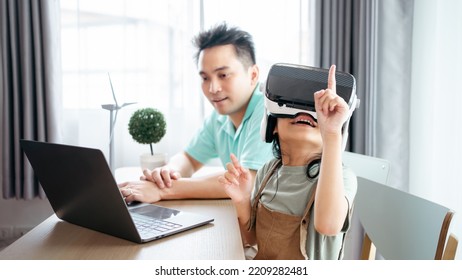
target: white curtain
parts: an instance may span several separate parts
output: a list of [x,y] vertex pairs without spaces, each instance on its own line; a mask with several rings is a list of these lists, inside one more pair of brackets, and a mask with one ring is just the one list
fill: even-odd
[[260,80],[265,80],[270,67],[274,64],[280,62],[304,64],[308,64],[312,63],[312,57],[310,57],[312,50],[310,42],[314,39],[314,34],[309,30],[308,19],[308,0],[294,0],[290,1],[272,0],[267,0],[263,1],[257,0],[203,0],[204,6],[204,25],[206,28],[218,22],[225,21],[232,25],[238,26],[252,35],[254,40],[256,50],[257,62],[260,69]]
[[114,133],[114,168],[122,166],[138,166],[140,154],[151,152],[148,145],[140,144],[134,141],[128,132],[128,120],[136,109],[147,107],[153,107],[164,113],[167,123],[167,132],[163,139],[154,146],[154,152],[165,152],[169,155],[175,153],[185,145],[202,121],[203,113],[200,109],[202,100],[193,58],[192,38],[199,30],[199,1],[167,1],[121,0],[102,1],[84,0],[67,0],[61,2],[62,20],[64,135],[64,143],[99,148],[109,157],[110,112],[101,108],[101,104],[114,104],[109,78],[110,75],[118,104],[136,102],[136,104],[125,107],[118,112]]
[[[462,117],[461,113],[462,91],[459,82],[462,72],[462,38],[461,34],[462,26],[462,2],[457,0],[436,1],[430,0],[415,1],[412,66],[412,81],[410,119],[411,134],[410,143],[410,192],[443,205],[456,211],[451,230],[457,234],[458,238],[462,238],[462,184],[460,176],[462,168]],[[457,259],[461,259],[462,253],[459,247]],[[389,121],[394,122],[391,115]]]

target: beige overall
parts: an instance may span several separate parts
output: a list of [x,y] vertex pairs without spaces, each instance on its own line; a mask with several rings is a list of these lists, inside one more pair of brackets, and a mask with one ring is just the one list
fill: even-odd
[[252,207],[249,228],[256,227],[256,235],[258,250],[257,254],[254,259],[276,259],[285,260],[308,259],[306,252],[306,244],[307,230],[310,218],[310,211],[314,202],[315,186],[311,192],[309,200],[303,216],[298,216],[274,211],[265,207],[260,201],[261,195],[269,179],[281,165],[280,159],[272,167],[264,179],[256,196]]

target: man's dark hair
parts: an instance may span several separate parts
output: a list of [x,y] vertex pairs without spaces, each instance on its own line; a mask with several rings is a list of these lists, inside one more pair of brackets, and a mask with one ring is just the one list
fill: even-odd
[[226,23],[223,23],[216,25],[209,30],[200,32],[197,36],[193,38],[193,43],[197,50],[195,57],[196,65],[201,51],[208,48],[230,44],[234,46],[238,59],[242,62],[244,66],[249,67],[256,64],[254,45],[252,37],[249,33],[236,27],[228,27]]

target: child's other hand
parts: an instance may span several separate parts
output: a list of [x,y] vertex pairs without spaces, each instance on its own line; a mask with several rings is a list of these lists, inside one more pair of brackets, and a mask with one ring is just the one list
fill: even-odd
[[327,89],[318,91],[319,92],[314,93],[316,113],[317,113],[317,120],[321,130],[321,134],[324,138],[326,134],[341,133],[341,129],[348,117],[349,109],[347,104],[343,98],[337,95],[336,90],[336,81],[335,76],[336,66],[332,65],[329,70],[328,85]]
[[218,181],[221,183],[229,197],[236,203],[244,202],[250,199],[250,194],[252,186],[251,178],[249,170],[241,166],[237,158],[234,154],[230,154],[231,162],[226,165],[227,170],[224,175],[219,177]]

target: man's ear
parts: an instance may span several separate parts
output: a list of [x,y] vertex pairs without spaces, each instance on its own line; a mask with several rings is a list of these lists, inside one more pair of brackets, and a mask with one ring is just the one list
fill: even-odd
[[255,63],[254,65],[249,67],[249,74],[251,78],[251,85],[253,86],[257,84],[259,80],[259,69],[257,65]]

